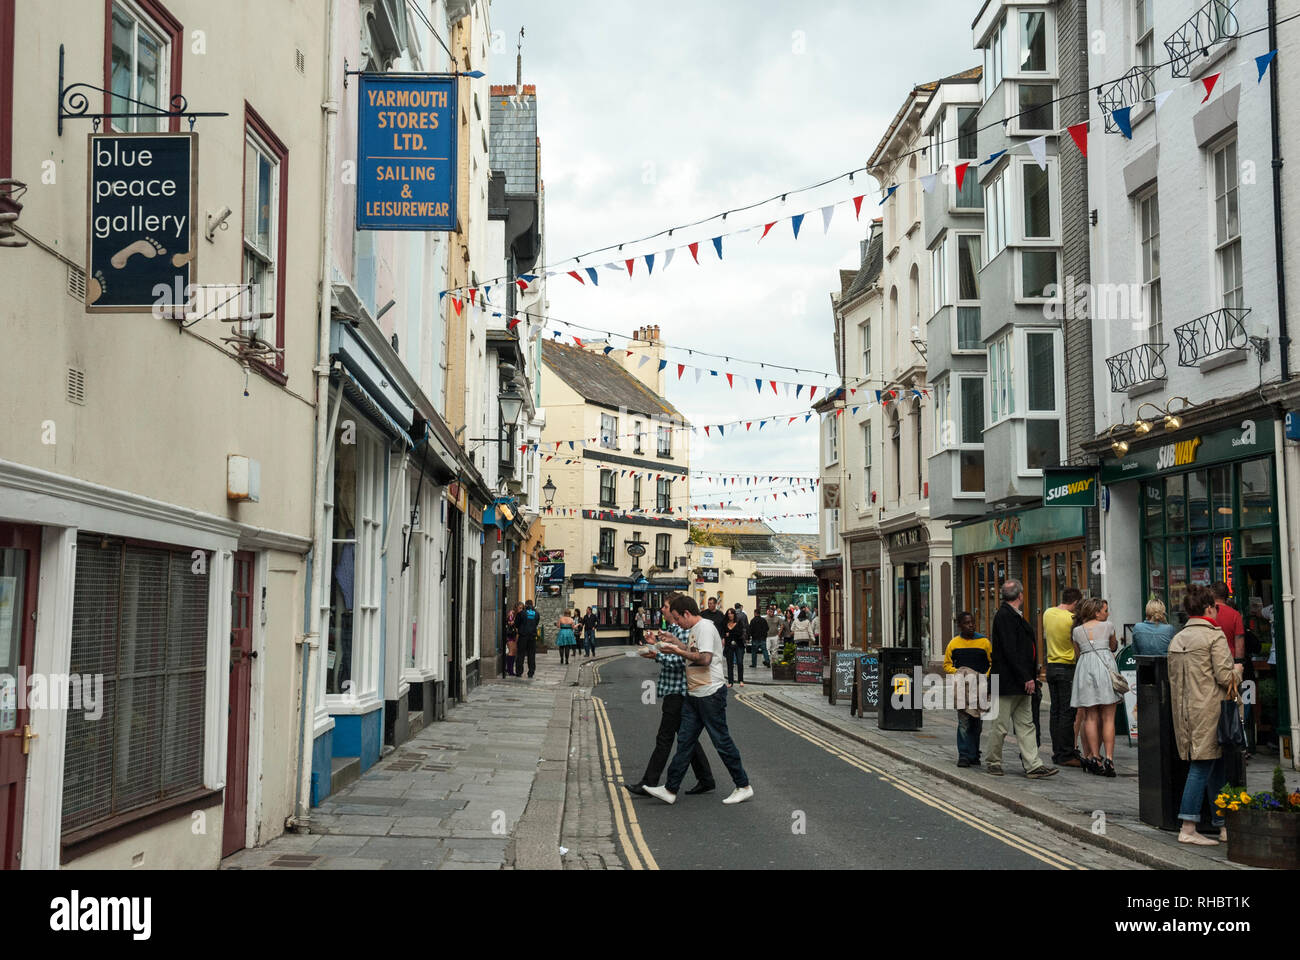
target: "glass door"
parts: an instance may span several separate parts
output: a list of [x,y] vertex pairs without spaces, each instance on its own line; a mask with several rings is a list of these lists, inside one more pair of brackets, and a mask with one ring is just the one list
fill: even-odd
[[35,633],[35,618],[39,564],[40,528],[0,524],[0,869],[17,869],[20,865],[28,755],[35,741],[24,689],[20,689],[32,667]]
[[1242,616],[1247,634],[1248,656],[1251,662],[1247,669],[1247,680],[1253,674],[1255,683],[1253,716],[1248,719],[1254,731],[1248,731],[1248,741],[1277,748],[1279,732],[1288,726],[1285,684],[1286,666],[1283,645],[1282,604],[1277,602],[1273,563],[1271,559],[1240,560],[1233,576],[1233,602]]

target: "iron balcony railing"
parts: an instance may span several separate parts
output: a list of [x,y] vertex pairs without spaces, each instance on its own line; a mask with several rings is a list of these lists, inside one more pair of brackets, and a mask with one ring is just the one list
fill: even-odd
[[1116,110],[1154,99],[1156,91],[1153,79],[1157,68],[1136,66],[1118,80],[1098,88],[1098,103],[1105,118],[1105,133],[1119,133],[1119,128],[1112,118],[1112,113]]
[[1146,343],[1109,358],[1106,361],[1110,374],[1113,393],[1123,393],[1136,386],[1166,379],[1167,373],[1163,355],[1169,344],[1161,343]]
[[1244,323],[1245,319],[1251,312],[1251,308],[1222,308],[1174,329],[1178,347],[1178,362],[1180,366],[1189,367],[1195,366],[1207,359],[1229,350],[1245,349],[1249,340]]
[[1171,70],[1173,78],[1189,76],[1191,65],[1198,57],[1207,52],[1212,45],[1237,36],[1241,28],[1235,12],[1236,0],[1210,0],[1164,42],[1171,61]]

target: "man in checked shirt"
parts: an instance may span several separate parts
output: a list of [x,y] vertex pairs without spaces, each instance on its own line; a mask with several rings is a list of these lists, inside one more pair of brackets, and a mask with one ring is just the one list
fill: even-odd
[[[657,695],[662,704],[661,720],[656,739],[656,745],[640,783],[623,785],[635,796],[647,796],[645,785],[657,786],[677,737],[687,688],[684,659],[679,655],[659,653],[653,643],[660,638],[656,632],[647,631],[645,637],[647,645],[640,655],[659,663],[660,669],[656,687]],[[690,763],[698,783],[686,792],[691,795],[706,793],[715,789],[715,781],[701,743],[697,742]],[[677,594],[671,594],[665,600],[660,612],[668,626],[666,633],[684,646],[689,642],[688,632],[673,624],[668,617],[669,606]]]

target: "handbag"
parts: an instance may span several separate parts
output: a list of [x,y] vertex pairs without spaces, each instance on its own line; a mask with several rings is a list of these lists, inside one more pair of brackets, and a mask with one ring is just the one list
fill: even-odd
[[[1112,687],[1115,693],[1122,695],[1127,693],[1132,689],[1127,680],[1107,663],[1107,669],[1110,676]],[[1100,651],[1097,650],[1093,642],[1091,633],[1089,631],[1089,651],[1100,656]],[[1088,629],[1084,627],[1085,631]]]
[[1229,698],[1221,701],[1220,706],[1220,714],[1217,727],[1217,741],[1221,746],[1243,748],[1247,745],[1239,711],[1237,682],[1234,676],[1229,689]]

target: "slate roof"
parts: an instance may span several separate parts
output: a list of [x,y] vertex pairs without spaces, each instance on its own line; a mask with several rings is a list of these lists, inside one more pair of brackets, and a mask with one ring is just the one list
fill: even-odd
[[685,417],[667,400],[657,395],[629,372],[618,362],[610,359],[602,353],[589,351],[550,340],[542,340],[542,358],[545,365],[589,402],[614,409],[625,408],[630,412],[649,416],[666,415],[681,423],[687,423]]
[[522,98],[525,106],[515,106],[510,99],[515,96],[516,86],[491,86],[489,145],[489,165],[492,170],[506,172],[506,194],[534,194],[539,191],[538,160],[538,107],[534,85],[524,85]]
[[841,305],[846,304],[863,293],[878,280],[883,268],[883,237],[878,232],[869,242],[866,260],[841,298]]

